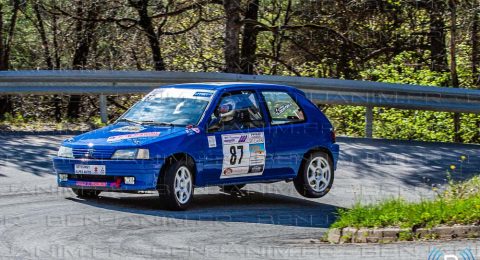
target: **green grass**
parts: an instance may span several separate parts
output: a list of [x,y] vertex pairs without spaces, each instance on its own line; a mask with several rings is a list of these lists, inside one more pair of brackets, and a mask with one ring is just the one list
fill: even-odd
[[370,228],[377,227],[389,227],[414,228],[426,227],[428,228],[440,225],[467,224],[480,224],[480,179],[478,176],[466,182],[453,184],[445,192],[439,193],[439,196],[433,200],[426,200],[419,202],[407,202],[401,199],[390,199],[375,205],[370,204],[368,205],[357,204],[351,209],[343,210],[339,210],[336,222],[332,224],[331,228],[357,227],[366,227]]

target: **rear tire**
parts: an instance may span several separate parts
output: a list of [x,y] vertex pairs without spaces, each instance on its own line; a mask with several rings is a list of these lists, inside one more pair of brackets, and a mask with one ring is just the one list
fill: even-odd
[[242,188],[246,186],[246,184],[239,184],[237,185],[230,185],[218,186],[222,189],[220,190],[227,193],[232,193],[239,192]]
[[305,197],[310,198],[319,198],[325,196],[330,190],[333,183],[334,177],[334,172],[332,160],[328,154],[324,152],[314,152],[304,159],[304,160],[297,176],[294,180],[294,184],[295,188],[299,194]]
[[178,211],[187,209],[191,202],[194,194],[193,178],[194,168],[193,163],[189,159],[185,160],[176,161],[169,165],[165,172],[165,174],[158,186],[158,190],[160,198],[168,209]]
[[77,196],[78,197],[84,199],[93,199],[98,198],[98,197],[101,192],[102,191],[87,189],[72,188],[72,190]]

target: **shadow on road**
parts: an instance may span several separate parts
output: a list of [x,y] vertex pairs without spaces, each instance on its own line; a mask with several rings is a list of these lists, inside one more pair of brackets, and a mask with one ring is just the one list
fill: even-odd
[[231,222],[266,224],[289,226],[306,227],[327,228],[335,219],[335,213],[338,207],[332,205],[324,204],[304,199],[270,193],[261,193],[253,191],[242,191],[242,194],[196,194],[193,202],[189,210],[185,211],[167,211],[163,206],[158,196],[144,195],[114,198],[115,197],[102,196],[98,199],[86,200],[75,198],[67,198],[68,200],[92,206],[110,210],[167,218],[179,220]]
[[[380,139],[344,138],[339,138],[341,145],[341,153],[338,168],[342,171],[352,173],[351,176],[358,180],[367,178],[371,179],[396,181],[401,183],[405,186],[415,187],[424,184],[429,186],[432,184],[442,184],[446,183],[446,171],[454,164],[456,168],[452,173],[452,177],[457,180],[464,180],[480,174],[480,146],[469,144],[441,143],[414,141],[384,140]],[[461,156],[465,156],[465,160],[460,160]]]
[[[54,174],[52,167],[51,156],[56,154],[60,143],[61,138],[55,136],[15,135],[7,135],[1,136],[0,134],[0,147],[5,148],[0,151],[0,166],[5,166],[7,162],[11,163],[16,168],[21,171],[28,172],[37,176],[50,175]],[[4,178],[7,175],[3,175]]]

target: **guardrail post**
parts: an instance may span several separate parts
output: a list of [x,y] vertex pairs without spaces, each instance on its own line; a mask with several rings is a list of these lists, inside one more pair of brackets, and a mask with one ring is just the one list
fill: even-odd
[[374,137],[373,136],[373,107],[371,106],[366,106],[365,121],[365,137],[370,138]]
[[107,123],[108,119],[107,105],[107,101],[106,96],[107,95],[101,94],[99,98],[100,104],[100,112],[101,122],[103,123]]

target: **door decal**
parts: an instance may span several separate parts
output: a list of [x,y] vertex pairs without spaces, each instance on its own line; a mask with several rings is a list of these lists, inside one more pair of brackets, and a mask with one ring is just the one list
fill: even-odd
[[266,154],[264,136],[264,132],[253,132],[249,133],[227,134],[222,135],[223,160],[222,171],[220,178],[226,178],[241,177],[262,175],[265,167],[265,162]]

